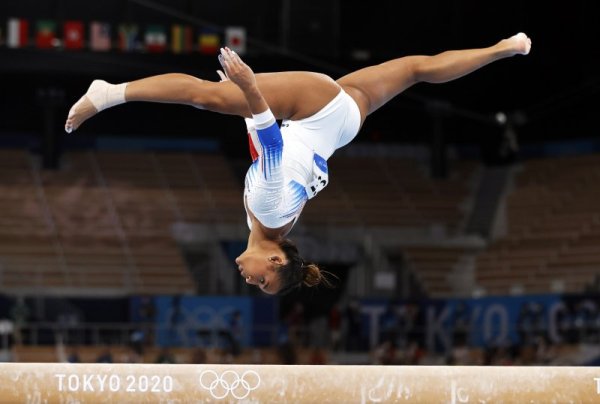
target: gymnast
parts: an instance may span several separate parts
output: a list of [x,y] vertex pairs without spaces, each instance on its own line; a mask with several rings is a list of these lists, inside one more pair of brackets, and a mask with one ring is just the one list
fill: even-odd
[[[294,243],[286,237],[298,219],[307,201],[316,196],[328,183],[327,161],[335,151],[351,142],[368,116],[406,89],[419,82],[442,83],[462,77],[492,62],[519,54],[528,55],[532,41],[522,32],[486,48],[447,51],[433,56],[407,56],[358,70],[335,80],[323,74],[297,71],[255,74],[236,53],[226,48],[222,49],[219,58],[225,72],[220,82],[207,81],[185,74],[173,73],[149,77],[127,83],[113,85],[101,80],[93,81],[86,93],[70,109],[64,128],[69,134],[92,116],[105,109],[125,102],[140,101],[191,105],[197,108],[246,118],[253,161],[246,175],[243,199],[250,231],[246,249],[235,261],[241,276],[250,284],[257,286],[266,293],[282,295],[302,286],[312,287],[329,281],[316,264],[303,261]],[[281,127],[277,126],[276,119],[282,119]]]

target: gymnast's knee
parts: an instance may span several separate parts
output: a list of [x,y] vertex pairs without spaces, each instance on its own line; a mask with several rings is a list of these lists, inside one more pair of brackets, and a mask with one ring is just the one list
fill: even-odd
[[217,83],[201,80],[198,84],[190,87],[187,91],[189,92],[186,97],[189,101],[190,104],[198,108],[214,111],[221,111],[225,101],[223,97],[215,86]]
[[418,56],[411,56],[409,59],[408,67],[410,74],[411,79],[413,84],[424,82],[428,82],[432,80],[431,77],[432,73],[436,70],[437,66],[433,65],[431,62],[432,56],[427,56],[422,55]]

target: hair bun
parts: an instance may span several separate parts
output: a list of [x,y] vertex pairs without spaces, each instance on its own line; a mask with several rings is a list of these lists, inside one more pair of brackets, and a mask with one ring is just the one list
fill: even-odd
[[313,287],[322,284],[328,287],[334,287],[325,275],[326,271],[321,271],[317,265],[311,263],[303,265],[304,274],[303,281],[303,285],[309,287]]

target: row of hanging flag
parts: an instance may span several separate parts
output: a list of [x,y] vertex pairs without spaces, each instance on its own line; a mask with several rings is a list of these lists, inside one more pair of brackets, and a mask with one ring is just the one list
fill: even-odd
[[32,23],[28,19],[16,18],[10,18],[7,23],[7,27],[4,41],[9,48],[19,48],[31,46],[42,49],[61,48],[69,50],[78,50],[87,49],[101,52],[115,49],[126,52],[144,52],[159,53],[170,52],[178,54],[197,52],[209,55],[217,54],[220,47],[227,46],[242,55],[246,53],[246,29],[242,27],[226,27],[223,33],[208,29],[195,29],[191,25],[175,24],[171,25],[157,24],[147,24],[142,31],[140,24],[122,23],[115,26],[109,22],[93,21],[86,24],[82,21],[65,21],[60,24],[53,20],[38,20]]

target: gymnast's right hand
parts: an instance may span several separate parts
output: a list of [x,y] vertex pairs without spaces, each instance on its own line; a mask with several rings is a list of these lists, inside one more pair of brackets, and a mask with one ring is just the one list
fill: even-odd
[[245,91],[253,89],[257,87],[254,74],[251,68],[242,61],[238,54],[226,47],[220,50],[219,60],[225,71],[226,76],[234,83],[239,86],[242,91]]

